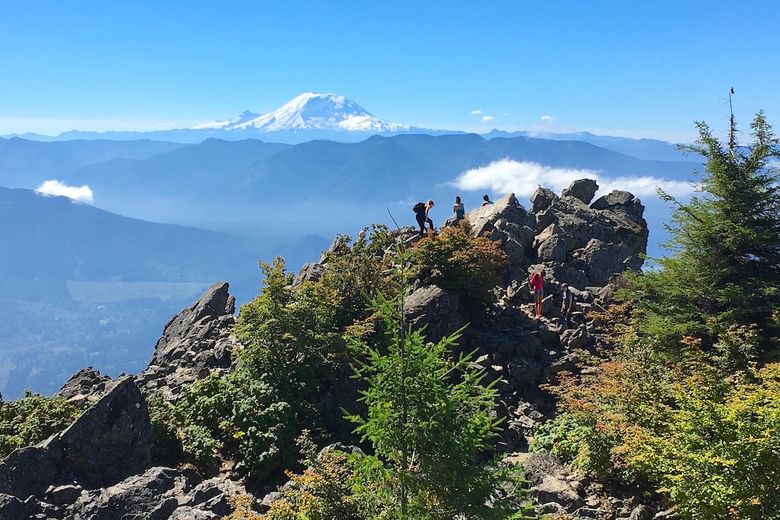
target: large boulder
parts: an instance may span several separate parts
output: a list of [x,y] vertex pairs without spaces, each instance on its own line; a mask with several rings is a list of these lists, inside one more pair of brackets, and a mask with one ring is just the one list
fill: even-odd
[[591,208],[597,210],[610,210],[614,212],[623,212],[632,217],[638,219],[642,217],[644,211],[644,207],[639,199],[629,192],[617,190],[613,190],[612,192],[599,198],[591,204]]
[[162,337],[157,342],[153,356],[148,366],[137,378],[138,385],[145,394],[149,395],[157,393],[168,399],[175,399],[183,386],[206,376],[214,370],[225,371],[231,367],[234,357],[234,353],[242,347],[232,333],[232,329],[234,322],[235,298],[228,293],[229,283],[221,282],[213,285],[202,295],[198,301],[172,318],[164,329]]
[[535,214],[539,213],[550,207],[559,197],[549,189],[539,186],[531,196],[532,209],[530,210]]
[[572,182],[569,187],[564,189],[562,192],[562,197],[572,197],[586,204],[590,204],[599,187],[595,180],[589,179],[580,179]]
[[66,429],[37,445],[16,450],[0,463],[0,492],[24,498],[31,495],[40,496],[52,485],[68,484],[74,482],[88,489],[106,486],[147,468],[151,459],[152,431],[145,400],[131,377],[123,377],[108,392]]
[[418,288],[405,298],[404,307],[405,316],[415,328],[425,327],[425,335],[428,341],[434,342],[456,331],[465,325],[464,319],[462,318],[458,296],[435,285],[429,285]]

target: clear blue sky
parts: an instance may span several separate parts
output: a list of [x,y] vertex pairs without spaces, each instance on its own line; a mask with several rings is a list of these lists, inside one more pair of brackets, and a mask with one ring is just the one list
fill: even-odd
[[[743,124],[760,107],[780,126],[780,2],[616,1],[365,1],[254,2],[200,1],[68,1],[4,0],[0,9],[0,133],[78,129],[156,129],[228,117],[246,109],[264,113],[303,91],[337,92],[353,99],[382,119],[426,127],[478,130],[544,128],[678,139],[692,135],[692,121],[704,118],[720,131],[725,121],[727,88],[736,87],[736,112]],[[482,124],[485,115],[496,119]]]

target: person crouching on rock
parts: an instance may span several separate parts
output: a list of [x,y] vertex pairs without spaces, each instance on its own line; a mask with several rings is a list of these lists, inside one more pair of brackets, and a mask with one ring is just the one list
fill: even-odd
[[459,222],[465,218],[465,208],[460,196],[455,196],[455,202],[453,206],[454,215],[455,223]]
[[425,224],[428,223],[432,232],[434,230],[434,226],[431,220],[428,215],[431,208],[435,206],[433,200],[428,200],[427,203],[418,202],[413,208],[416,216],[416,220],[420,228],[420,234],[424,236],[425,234]]
[[544,280],[545,272],[543,269],[539,272],[533,273],[530,279],[530,284],[534,294],[535,302],[535,319],[538,320],[542,318],[542,301],[544,297]]

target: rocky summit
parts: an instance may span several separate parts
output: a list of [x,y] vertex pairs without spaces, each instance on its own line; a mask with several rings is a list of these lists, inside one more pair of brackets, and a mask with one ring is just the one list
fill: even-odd
[[[616,274],[641,267],[649,236],[641,202],[628,192],[614,191],[592,201],[599,187],[593,180],[577,180],[559,195],[541,187],[532,195],[530,208],[523,207],[512,193],[466,215],[474,234],[499,242],[508,259],[495,292],[497,302],[477,320],[470,316],[457,295],[437,285],[413,283],[404,305],[408,320],[415,326],[425,326],[428,339],[434,341],[467,325],[459,346],[465,351],[476,351],[474,362],[485,368],[487,380],[497,382],[499,409],[506,426],[497,448],[509,460],[522,460],[529,469],[532,492],[546,513],[567,513],[576,518],[652,518],[652,511],[636,497],[609,497],[584,479],[550,462],[525,455],[533,426],[552,412],[552,397],[540,388],[563,370],[576,370],[578,357],[604,344],[601,325],[586,313],[603,307],[610,294],[610,282]],[[194,304],[174,316],[165,327],[147,367],[142,373],[112,380],[88,367],[76,373],[58,392],[62,398],[90,405],[69,427],[37,445],[18,449],[0,462],[0,518],[173,518],[178,519],[217,518],[230,513],[229,498],[248,493],[243,483],[228,472],[206,480],[191,468],[161,466],[152,455],[153,436],[146,401],[155,394],[174,402],[184,386],[211,373],[230,371],[242,346],[233,334],[235,301],[226,282],[214,284]],[[545,269],[544,319],[532,320],[529,274]],[[577,308],[569,323],[559,313],[562,283],[569,284],[577,296]],[[319,262],[307,264],[293,281],[297,285],[319,278],[327,269],[327,254]],[[419,239],[412,228],[403,233],[405,243],[412,244]],[[268,504],[277,495],[256,496],[256,504]]]

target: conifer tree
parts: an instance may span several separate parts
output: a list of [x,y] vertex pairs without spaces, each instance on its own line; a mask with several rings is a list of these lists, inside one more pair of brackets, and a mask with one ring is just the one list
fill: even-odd
[[[753,141],[748,147],[737,146],[732,136],[725,147],[704,123],[697,123],[699,137],[696,144],[686,149],[705,157],[705,172],[698,186],[698,194],[685,204],[662,192],[662,197],[675,205],[669,247],[673,254],[658,261],[660,270],[635,278],[638,300],[651,326],[663,327],[675,335],[694,333],[711,342],[716,341],[720,332],[735,326],[757,329],[765,350],[777,338],[778,314],[780,307],[780,176],[774,158],[780,157],[777,140],[763,113],[759,112],[751,124]],[[737,133],[732,123],[730,137]]]
[[[451,357],[451,349],[460,336],[460,331],[435,343],[426,342],[423,331],[407,325],[403,317],[403,273],[392,299],[380,294],[373,300],[373,307],[383,321],[387,341],[373,347],[363,343],[356,346],[367,353],[367,361],[357,368],[357,375],[368,385],[362,398],[367,410],[366,416],[352,415],[348,418],[358,425],[355,431],[374,446],[375,456],[366,458],[362,464],[372,472],[368,480],[385,482],[385,511],[390,510],[392,518],[452,518],[462,514],[466,518],[504,518],[505,508],[495,503],[492,508],[485,505],[498,482],[499,472],[491,468],[481,459],[498,430],[499,421],[493,415],[496,393],[492,384],[482,385],[484,372],[474,367],[470,356]],[[514,504],[515,518],[524,518],[517,511],[523,507]],[[407,261],[405,253],[400,251],[401,266]]]

